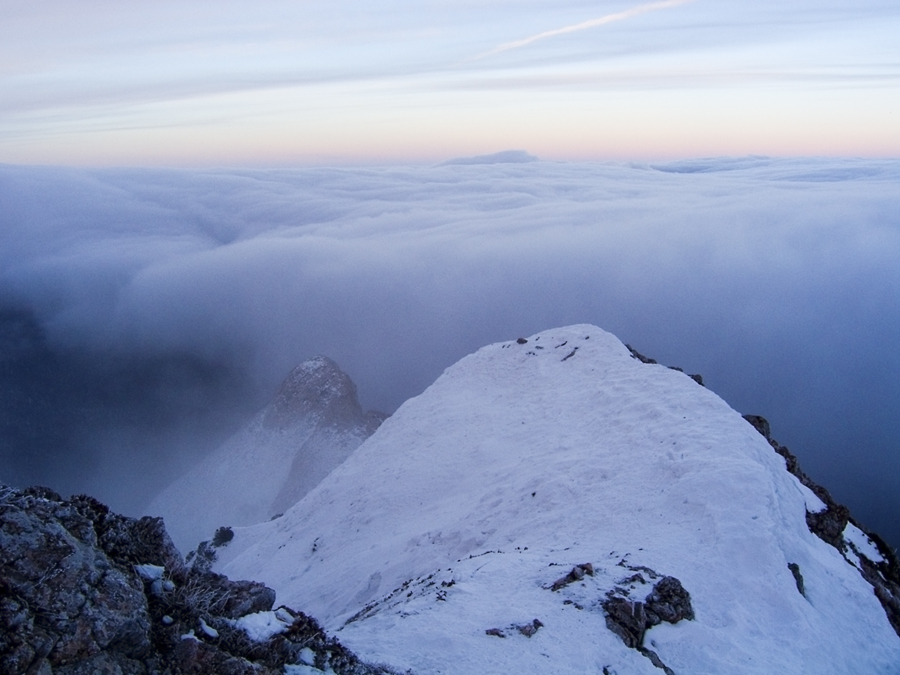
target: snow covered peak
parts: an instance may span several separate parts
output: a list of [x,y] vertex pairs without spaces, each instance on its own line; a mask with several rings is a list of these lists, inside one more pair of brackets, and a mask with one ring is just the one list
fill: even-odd
[[484,347],[451,367],[421,395],[408,401],[341,465],[278,520],[238,531],[221,565],[228,575],[259,579],[277,590],[279,601],[303,607],[365,658],[417,673],[658,673],[659,663],[677,673],[897,673],[900,643],[872,589],[851,560],[810,532],[805,518],[810,494],[760,433],[718,397],[681,372],[639,361],[617,338],[591,325],[576,325]]
[[334,361],[324,356],[317,356],[298,365],[285,379],[268,407],[263,421],[267,427],[282,429],[305,420],[311,416],[328,416],[330,421],[349,420],[362,415],[362,411],[358,402],[356,386]]

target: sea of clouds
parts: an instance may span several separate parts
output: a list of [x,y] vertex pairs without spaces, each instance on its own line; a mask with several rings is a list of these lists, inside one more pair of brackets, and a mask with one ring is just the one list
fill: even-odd
[[900,542],[900,349],[900,161],[742,158],[639,164],[545,162],[514,152],[433,166],[239,170],[78,169],[0,165],[0,480],[17,484],[46,483],[62,492],[90,491],[119,509],[138,513],[151,494],[223,438],[268,398],[293,365],[318,353],[332,357],[356,380],[364,406],[390,412],[429,385],[448,365],[486,343],[527,335],[557,325],[594,322],[658,361],[701,373],[709,386],[739,411],[762,414],[772,421],[773,435],[798,455],[805,470],[896,545]]

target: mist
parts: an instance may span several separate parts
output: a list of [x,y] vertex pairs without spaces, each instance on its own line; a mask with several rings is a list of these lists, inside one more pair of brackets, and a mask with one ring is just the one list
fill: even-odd
[[154,493],[217,445],[264,403],[294,364],[319,353],[334,358],[355,381],[364,407],[390,412],[433,382],[446,367],[482,345],[572,323],[595,323],[659,362],[702,374],[707,385],[739,411],[768,417],[775,437],[797,455],[805,471],[896,547],[900,542],[900,310],[900,162],[888,160],[774,159],[753,157],[642,164],[528,162],[523,151],[429,166],[240,170],[70,169],[0,165],[0,480],[16,485],[43,483],[63,493],[89,492],[125,513],[138,514]]

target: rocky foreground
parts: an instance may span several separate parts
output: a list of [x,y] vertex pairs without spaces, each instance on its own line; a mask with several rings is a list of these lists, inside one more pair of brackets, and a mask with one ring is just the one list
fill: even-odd
[[[223,675],[284,673],[286,664],[296,675],[316,669],[343,675],[385,675],[392,671],[365,664],[336,641],[326,636],[314,619],[284,606],[272,613],[276,593],[259,582],[229,580],[225,576],[187,566],[167,534],[161,518],[134,519],[118,515],[91,497],[79,496],[66,500],[45,487],[17,490],[0,485],[0,672],[11,675],[22,673],[52,675],[217,673]],[[268,630],[252,630],[260,624],[269,624]]]

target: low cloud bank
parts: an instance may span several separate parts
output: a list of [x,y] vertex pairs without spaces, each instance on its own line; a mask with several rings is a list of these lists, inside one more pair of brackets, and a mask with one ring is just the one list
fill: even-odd
[[451,159],[441,163],[439,166],[466,165],[491,164],[512,163],[525,163],[539,161],[539,158],[523,150],[508,150],[495,153],[470,157],[463,157]]
[[900,278],[900,162],[746,158],[643,165],[532,162],[451,164],[442,166],[252,171],[85,170],[0,166],[0,341],[5,415],[0,421],[0,480],[47,483],[63,491],[89,490],[123,510],[140,510],[143,500],[262,404],[293,365],[319,352],[334,358],[356,380],[364,406],[390,411],[431,383],[447,365],[484,344],[570,323],[593,322],[661,361],[703,374],[709,386],[740,411],[767,415],[776,438],[796,452],[808,473],[827,486],[864,521],[898,544],[900,428],[895,412],[900,395]]

